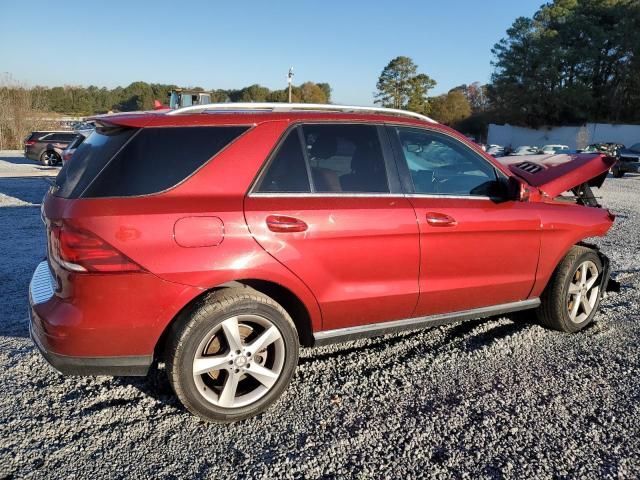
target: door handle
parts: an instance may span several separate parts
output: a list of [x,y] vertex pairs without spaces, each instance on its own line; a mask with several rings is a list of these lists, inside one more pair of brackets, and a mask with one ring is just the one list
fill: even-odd
[[308,225],[302,220],[292,217],[281,215],[269,215],[266,220],[267,226],[271,232],[282,232],[286,233],[293,232],[302,232],[308,230]]
[[429,225],[441,227],[453,226],[457,226],[457,221],[452,217],[446,214],[435,212],[428,212],[426,215],[426,220]]

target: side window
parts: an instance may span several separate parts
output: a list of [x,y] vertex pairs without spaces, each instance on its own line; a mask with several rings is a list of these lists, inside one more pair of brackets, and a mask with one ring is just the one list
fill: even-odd
[[280,146],[256,190],[258,192],[266,193],[270,192],[289,193],[311,192],[310,184],[297,128],[289,132],[288,136]]
[[[229,144],[246,131],[248,127],[238,126],[226,127],[150,127],[141,129],[110,161],[108,157],[103,158],[104,167],[83,194],[83,197],[124,197],[157,193],[173,187],[184,180],[205,164]],[[85,141],[73,158],[82,164],[82,152],[87,151],[91,152],[91,143]]]
[[403,154],[407,164],[416,193],[429,194],[483,196],[488,195],[493,191],[497,177],[496,171],[491,164],[454,138],[439,133],[404,127],[397,127],[396,129]]
[[376,127],[371,125],[346,125],[333,124],[329,125],[306,125],[302,127],[305,146],[312,177],[314,192],[325,193],[341,192],[348,193],[386,193],[390,191],[386,172],[384,159]]

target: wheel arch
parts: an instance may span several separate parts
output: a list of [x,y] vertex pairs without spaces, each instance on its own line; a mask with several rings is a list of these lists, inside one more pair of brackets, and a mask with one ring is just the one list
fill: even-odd
[[154,352],[154,358],[159,359],[163,358],[166,343],[172,327],[179,319],[188,314],[211,293],[228,288],[249,288],[268,296],[281,305],[291,317],[296,327],[300,344],[306,347],[314,346],[313,323],[309,310],[302,300],[292,291],[288,288],[275,282],[259,279],[248,278],[227,282],[205,290],[191,300],[182,308],[176,314],[167,324],[158,339]]

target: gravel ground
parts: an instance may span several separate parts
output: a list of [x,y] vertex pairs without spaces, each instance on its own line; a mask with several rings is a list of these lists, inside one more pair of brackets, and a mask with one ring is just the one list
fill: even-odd
[[[292,383],[282,400],[260,417],[228,426],[205,424],[186,412],[173,397],[162,370],[145,378],[63,377],[48,367],[29,341],[26,317],[28,282],[45,246],[38,205],[47,187],[47,178],[28,175],[16,154],[0,156],[0,237],[4,243],[5,260],[0,264],[0,278],[3,288],[0,308],[0,478],[233,478],[316,477],[463,478],[638,478],[640,474],[640,353],[640,310],[637,290],[640,284],[640,174],[608,180],[601,191],[604,204],[619,214],[609,237],[597,241],[612,259],[615,278],[622,282],[622,291],[605,299],[594,325],[578,335],[568,335],[502,317],[304,351]],[[21,178],[4,172],[19,169]]]

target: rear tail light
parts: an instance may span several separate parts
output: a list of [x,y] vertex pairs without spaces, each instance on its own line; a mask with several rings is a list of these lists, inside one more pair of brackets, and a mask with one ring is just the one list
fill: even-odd
[[64,151],[62,157],[63,161],[69,161],[72,156],[72,152]]
[[29,141],[25,141],[25,146],[31,146],[35,144],[37,142],[34,140],[27,140]]
[[139,272],[144,271],[141,267],[95,234],[72,225],[68,221],[60,224],[52,224],[50,231],[51,254],[54,260],[67,270],[78,272],[115,273],[124,272]]

